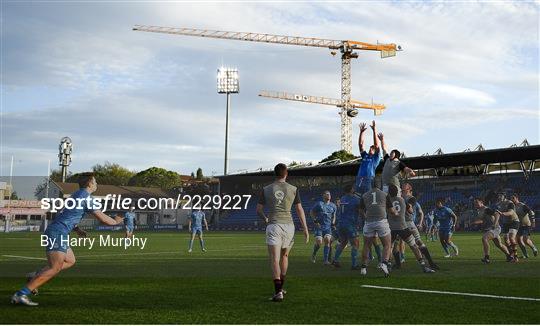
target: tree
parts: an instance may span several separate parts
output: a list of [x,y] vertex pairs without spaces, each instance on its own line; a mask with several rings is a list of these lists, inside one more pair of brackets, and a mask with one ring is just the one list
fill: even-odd
[[196,179],[198,180],[202,180],[204,176],[203,177],[203,172],[201,168],[199,167],[196,171]]
[[191,172],[191,178],[194,179],[195,179],[195,173],[193,172]]
[[16,191],[13,191],[11,194],[10,200],[18,200],[19,198]]
[[355,159],[357,157],[352,154],[344,150],[339,150],[341,151],[336,151],[334,152],[329,156],[320,161],[320,163],[322,163],[338,159],[342,161],[340,162],[344,162]]
[[[60,169],[59,169],[51,171],[50,177],[50,181],[58,182],[62,182],[62,174]],[[36,187],[34,191],[34,195],[37,197],[39,193],[47,187],[47,179],[45,176],[42,181]],[[69,170],[68,172],[66,180],[68,182],[70,182],[74,177],[74,176]]]
[[136,173],[125,168],[116,163],[111,163],[107,161],[103,165],[97,164],[92,167],[92,171],[94,172],[96,180],[99,184],[111,185],[122,186],[128,185],[130,180]]
[[180,176],[178,173],[161,168],[156,167],[152,167],[134,175],[129,181],[128,185],[132,186],[149,187],[157,187],[162,189],[168,191],[176,187],[181,186],[181,181]]

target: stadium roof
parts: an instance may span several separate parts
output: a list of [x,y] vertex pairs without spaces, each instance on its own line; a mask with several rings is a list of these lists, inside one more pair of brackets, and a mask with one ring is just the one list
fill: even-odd
[[[404,158],[402,160],[406,165],[415,170],[423,170],[436,169],[446,170],[454,168],[471,168],[478,173],[488,173],[494,170],[520,170],[526,173],[535,169],[535,162],[540,159],[540,145],[529,146],[515,147],[487,150],[480,149],[476,151],[469,151],[447,154],[438,151],[439,154]],[[356,175],[360,164],[360,160],[353,160],[355,161],[331,165],[318,165],[306,167],[289,168],[289,176],[331,176]],[[224,179],[242,176],[269,176],[273,175],[273,171],[261,171],[257,172],[245,173],[225,176],[220,176],[217,178]]]

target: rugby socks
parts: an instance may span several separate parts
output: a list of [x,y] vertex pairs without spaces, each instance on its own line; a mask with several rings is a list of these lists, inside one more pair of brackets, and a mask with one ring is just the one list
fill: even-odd
[[328,260],[330,249],[330,247],[328,246],[324,246],[323,251],[323,258],[324,262],[327,262]]
[[18,296],[27,295],[29,295],[33,292],[25,286],[26,287],[24,287],[16,293]]
[[528,258],[528,255],[527,250],[525,246],[523,244],[519,243],[519,246],[522,252],[523,256],[523,257]]
[[200,245],[202,249],[205,249],[204,242],[204,240],[202,239],[200,239]]
[[189,249],[191,250],[193,246],[193,240],[192,238],[189,242]]
[[[342,253],[343,249],[341,245],[337,245],[336,248],[336,250],[334,256],[334,261],[338,262]],[[352,254],[352,251],[351,252]],[[352,255],[351,256],[352,258]],[[354,267],[354,264],[353,265]]]
[[282,291],[282,284],[283,284],[281,279],[274,279],[274,284],[275,294],[276,294]]
[[382,258],[381,245],[377,244],[375,244],[374,247],[379,264],[380,263],[382,262]]
[[401,259],[399,251],[394,251],[393,254],[395,267],[398,268],[402,267],[401,266]]
[[330,243],[328,257],[328,261],[331,261],[332,257],[332,253],[333,249],[331,244]]
[[373,257],[371,248],[370,248],[368,253],[368,257],[370,261],[373,260]]
[[444,252],[448,255],[450,254],[448,249],[448,245],[445,243],[442,245],[443,247]]
[[316,243],[315,243],[313,248],[313,252],[312,255],[315,256],[316,256],[317,253],[320,248],[320,245]]
[[428,262],[430,266],[434,266],[435,265],[432,259],[428,249],[424,244],[423,246],[419,247],[420,252],[421,252],[424,257]]
[[[358,249],[357,249],[354,247],[352,247],[351,250],[351,262],[353,267],[359,266],[358,265],[358,260],[357,262],[358,256]],[[337,253],[336,251],[336,255],[337,257]]]
[[457,255],[459,253],[459,249],[458,248],[453,242],[449,242],[449,245],[455,253]]

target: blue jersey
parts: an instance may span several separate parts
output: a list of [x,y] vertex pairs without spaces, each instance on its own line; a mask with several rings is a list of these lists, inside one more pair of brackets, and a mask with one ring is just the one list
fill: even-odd
[[316,214],[315,222],[320,224],[322,228],[329,228],[332,223],[333,217],[337,210],[337,208],[335,204],[331,202],[325,203],[322,201],[318,201],[311,210]]
[[136,216],[134,212],[127,212],[124,217],[124,223],[126,226],[130,226],[133,227],[135,218]]
[[444,206],[440,208],[436,208],[434,211],[434,218],[433,222],[435,223],[439,222],[439,229],[442,230],[448,230],[452,228],[453,226],[453,221],[452,217],[454,213],[451,209],[445,206]]
[[[69,197],[74,199],[76,203],[73,208],[65,208],[61,210],[51,223],[48,228],[53,228],[60,231],[68,233],[77,225],[85,214],[93,212],[95,208],[94,198],[90,196],[90,193],[85,189],[80,189],[74,193]],[[71,206],[71,202],[69,205]]]
[[202,228],[202,222],[205,217],[205,213],[201,211],[195,211],[191,213],[192,228]]
[[342,196],[340,200],[340,212],[338,222],[338,226],[341,227],[355,226],[358,224],[360,200],[359,196],[346,194],[346,195]]
[[364,151],[362,153],[361,151],[361,156],[362,160],[359,168],[357,176],[360,177],[374,177],[375,175],[375,171],[381,159],[380,152],[378,151],[371,155],[368,152]]

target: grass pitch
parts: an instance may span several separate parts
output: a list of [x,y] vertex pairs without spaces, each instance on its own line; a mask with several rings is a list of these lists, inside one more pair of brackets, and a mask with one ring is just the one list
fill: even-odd
[[532,257],[516,264],[506,263],[502,254],[492,247],[492,264],[484,265],[479,261],[482,256],[480,233],[456,234],[453,241],[460,247],[460,256],[445,260],[439,242],[429,242],[428,247],[442,270],[434,274],[422,274],[411,252],[407,249],[407,262],[387,279],[372,264],[363,278],[358,271],[350,271],[350,252],[347,248],[342,256],[342,269],[321,264],[322,248],[316,265],[309,261],[313,240],[307,245],[301,244],[301,234],[297,234],[297,241],[290,258],[290,265],[285,287],[288,292],[283,303],[268,302],[273,290],[263,233],[205,232],[208,252],[202,253],[196,240],[193,253],[187,254],[188,234],[177,232],[137,232],[137,236],[148,237],[147,246],[144,250],[111,248],[74,248],[78,263],[44,286],[35,300],[41,304],[38,308],[14,306],[9,303],[11,295],[25,283],[24,274],[45,265],[44,249],[39,246],[39,233],[16,233],[0,234],[0,324],[197,324],[201,323],[224,324],[379,324],[421,324],[426,323],[449,324],[540,324],[540,302],[427,293],[405,292],[360,287],[365,284],[370,285],[519,297],[540,298],[540,257]]

